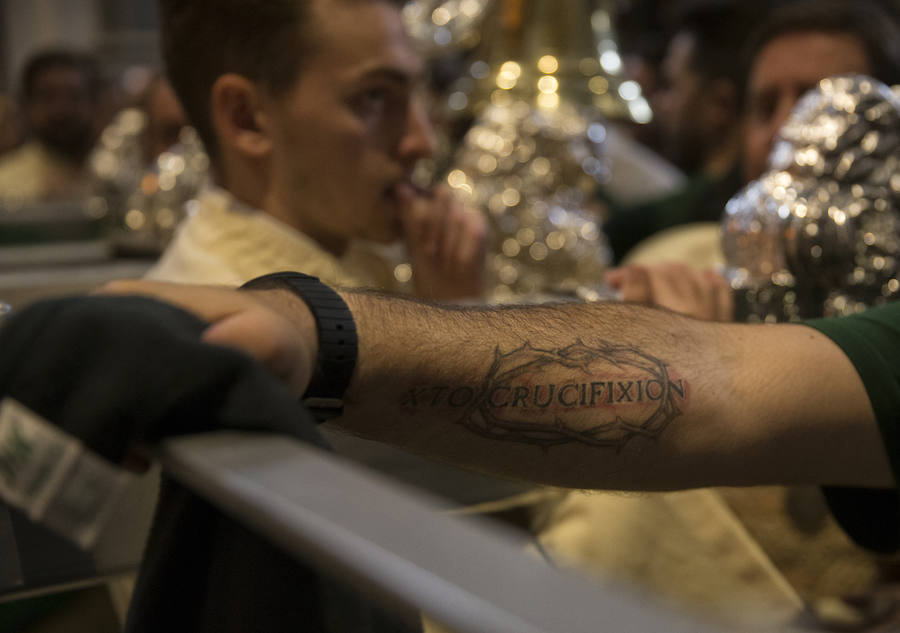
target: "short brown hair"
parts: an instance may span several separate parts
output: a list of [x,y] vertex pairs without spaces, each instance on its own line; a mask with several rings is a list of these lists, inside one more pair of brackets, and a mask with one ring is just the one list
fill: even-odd
[[198,132],[210,156],[215,160],[218,155],[216,136],[211,122],[210,95],[212,87],[219,76],[233,72],[260,83],[275,94],[285,91],[292,85],[298,75],[303,57],[310,48],[306,32],[310,0],[159,0],[161,31],[161,46],[167,74],[191,122]]

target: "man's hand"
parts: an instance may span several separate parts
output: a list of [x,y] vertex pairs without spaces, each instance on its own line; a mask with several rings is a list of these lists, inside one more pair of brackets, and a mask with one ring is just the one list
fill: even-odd
[[437,187],[431,196],[421,195],[410,186],[403,186],[400,193],[402,200],[401,221],[414,272],[414,284],[419,295],[426,298],[445,300],[480,298],[484,293],[485,259],[488,224],[482,215],[460,203],[446,186]]
[[734,305],[729,286],[722,276],[711,270],[699,271],[687,265],[673,262],[654,265],[633,265],[607,271],[605,282],[621,292],[623,301],[664,308],[702,320],[725,322],[733,321]]
[[261,362],[274,376],[285,384],[298,396],[305,392],[315,364],[318,344],[315,322],[304,302],[288,291],[280,290],[264,290],[242,291],[216,286],[195,286],[132,280],[110,282],[99,290],[98,294],[142,295],[171,303],[193,313],[211,325],[202,336],[206,342],[238,348]]

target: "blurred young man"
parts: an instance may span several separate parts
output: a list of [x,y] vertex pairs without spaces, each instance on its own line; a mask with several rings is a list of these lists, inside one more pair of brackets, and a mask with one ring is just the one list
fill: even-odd
[[476,298],[481,294],[486,225],[481,217],[461,207],[444,188],[423,194],[410,181],[416,163],[433,152],[434,136],[418,93],[421,63],[405,34],[397,5],[387,0],[161,1],[163,49],[170,81],[210,154],[218,188],[204,195],[151,276],[160,279],[202,282],[240,283],[260,274],[285,269],[301,269],[332,283],[394,289],[393,269],[357,245],[362,241],[386,243],[402,238],[410,252],[417,294],[438,299]]
[[889,85],[900,83],[900,33],[891,16],[877,9],[872,2],[848,2],[815,0],[789,5],[773,14],[755,35],[749,49],[744,108],[743,153],[742,157],[745,181],[754,180],[762,174],[775,137],[799,98],[824,77],[841,74],[867,74]]
[[21,106],[29,138],[25,145],[0,159],[0,199],[13,200],[17,204],[81,198],[88,192],[89,181],[85,168],[85,160],[93,144],[95,135],[95,115],[100,89],[98,73],[94,60],[83,54],[66,50],[51,50],[33,56],[25,65],[21,81]]
[[[839,0],[808,0],[788,5],[773,12],[750,38],[745,56],[745,75],[742,102],[740,161],[744,182],[754,180],[764,173],[775,137],[799,98],[820,80],[828,76],[845,73],[867,74],[889,85],[900,83],[900,31],[891,16],[881,11],[870,2],[843,2]],[[614,272],[611,281],[622,289],[625,300],[656,305],[702,318],[727,321],[734,312],[720,280],[679,267],[662,266],[641,269],[631,268]],[[677,253],[667,252],[663,246],[654,250],[656,262],[677,259]],[[721,251],[717,250],[703,265],[709,266],[722,262]]]
[[662,230],[682,224],[718,220],[725,203],[740,187],[740,120],[741,66],[735,51],[739,50],[759,12],[758,8],[739,1],[694,0],[685,4],[676,17],[674,30],[661,66],[660,83],[653,101],[664,156],[687,174],[689,179],[685,186],[671,194],[636,205],[613,205],[612,215],[603,226],[618,262],[640,241]]
[[[864,73],[891,85],[900,82],[900,36],[892,17],[879,9],[875,1],[805,0],[773,10],[746,41],[752,22],[741,17],[740,11],[757,7],[744,2],[728,9],[728,3],[703,2],[685,16],[706,15],[706,23],[716,35],[712,41],[721,43],[717,50],[699,47],[702,40],[679,30],[671,42],[664,65],[668,86],[656,104],[661,128],[666,131],[673,159],[686,169],[714,175],[725,167],[731,170],[717,197],[693,195],[710,189],[696,189],[690,198],[674,198],[634,209],[643,215],[617,214],[607,226],[618,260],[650,233],[686,222],[718,222],[728,198],[743,184],[762,175],[774,138],[799,97],[823,78],[842,73]],[[699,227],[691,236],[670,234],[671,239],[647,246],[628,259],[643,262],[677,260],[699,267],[722,263],[716,228],[709,224],[708,230]],[[731,84],[703,79],[700,68],[731,68]],[[717,10],[727,18],[715,19]],[[739,61],[744,47],[744,64]]]
[[[207,148],[217,186],[202,194],[149,277],[153,279],[197,283],[240,284],[262,274],[297,269],[335,285],[402,291],[405,278],[375,245],[403,241],[412,267],[412,287],[417,296],[446,301],[481,299],[485,265],[486,223],[481,215],[460,205],[445,186],[425,193],[412,184],[412,174],[417,162],[433,153],[434,138],[419,89],[422,64],[403,28],[398,2],[382,0],[160,0],[161,36],[167,75],[190,120]],[[327,437],[339,452],[468,505],[522,491],[503,481],[488,485],[483,478],[339,433]]]

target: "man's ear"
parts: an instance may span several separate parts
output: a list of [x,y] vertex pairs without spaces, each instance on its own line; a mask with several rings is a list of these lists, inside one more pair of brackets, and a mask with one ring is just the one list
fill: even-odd
[[252,81],[240,75],[230,73],[219,76],[212,86],[210,104],[212,122],[221,145],[232,147],[240,153],[253,158],[264,158],[271,150],[271,141],[265,115],[262,111],[262,102],[260,88]]

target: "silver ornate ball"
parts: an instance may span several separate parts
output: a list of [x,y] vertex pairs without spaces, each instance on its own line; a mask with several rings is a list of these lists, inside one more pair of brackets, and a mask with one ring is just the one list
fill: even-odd
[[823,80],[799,101],[775,142],[766,173],[728,203],[723,224],[723,240],[729,280],[736,293],[739,317],[747,321],[784,321],[851,313],[900,297],[900,98],[885,85],[866,76],[839,76]]

